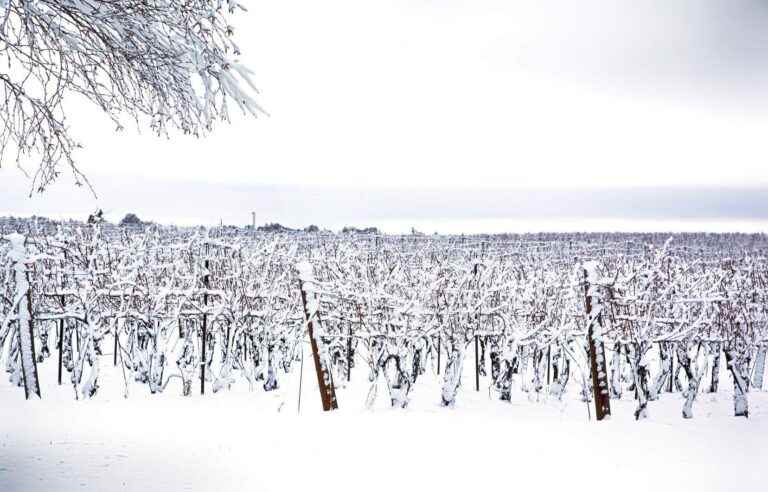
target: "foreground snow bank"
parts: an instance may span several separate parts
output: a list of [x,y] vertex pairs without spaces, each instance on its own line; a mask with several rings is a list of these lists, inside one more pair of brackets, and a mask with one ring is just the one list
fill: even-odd
[[501,487],[523,490],[589,490],[593,467],[598,467],[604,487],[624,491],[670,490],[725,491],[723,490],[763,491],[768,455],[765,450],[768,422],[764,417],[747,420],[724,416],[710,419],[638,422],[616,419],[606,422],[534,417],[519,407],[494,403],[495,410],[446,409],[436,406],[413,411],[375,411],[341,410],[329,414],[263,411],[263,403],[248,395],[222,395],[224,398],[115,400],[110,402],[63,402],[53,407],[40,402],[5,402],[0,408],[0,491],[58,490],[229,490],[280,491],[292,490],[381,491],[404,490],[494,490]]
[[[511,402],[502,402],[488,388],[490,378],[481,378],[481,392],[468,383],[462,387],[454,409],[440,406],[441,379],[431,374],[412,392],[407,410],[390,408],[387,398],[379,398],[371,411],[364,410],[369,386],[365,370],[352,371],[352,381],[337,390],[341,410],[323,414],[310,358],[303,365],[303,385],[299,385],[300,368],[284,376],[278,390],[249,392],[247,383],[235,383],[229,391],[183,398],[179,381],[165,393],[152,395],[144,385],[131,384],[128,399],[123,398],[122,372],[105,362],[103,389],[88,401],[74,401],[71,384],[56,385],[55,364],[42,364],[43,401],[29,401],[5,378],[0,378],[0,491],[215,490],[291,491],[295,490],[382,491],[558,490],[564,492],[595,490],[591,470],[598,469],[604,490],[756,491],[765,489],[765,472],[768,467],[768,392],[750,392],[750,419],[733,417],[731,392],[698,395],[694,420],[682,419],[683,395],[664,393],[649,406],[649,419],[637,423],[632,415],[636,404],[629,391],[623,399],[613,399],[611,421],[590,422],[587,404],[580,401],[578,388],[570,387],[562,400],[511,388]],[[466,366],[463,381],[473,381],[472,363]]]

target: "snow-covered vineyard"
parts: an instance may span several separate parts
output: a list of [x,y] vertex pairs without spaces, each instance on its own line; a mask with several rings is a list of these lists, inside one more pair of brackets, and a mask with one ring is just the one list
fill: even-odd
[[[482,389],[495,401],[512,402],[527,392],[529,400],[575,398],[585,402],[589,417],[601,419],[618,411],[610,402],[632,401],[619,408],[641,420],[653,412],[654,402],[666,393],[678,393],[678,415],[689,419],[697,415],[697,400],[705,393],[722,393],[731,403],[725,415],[749,417],[751,395],[762,394],[768,340],[768,237],[761,235],[701,235],[555,234],[495,236],[392,236],[313,234],[261,234],[242,229],[125,228],[71,225],[5,232],[0,245],[0,357],[19,399],[46,397],[45,386],[69,390],[72,399],[93,399],[109,386],[129,398],[158,398],[160,393],[188,396],[246,388],[252,392],[274,392],[306,363],[318,375],[299,384],[320,387],[323,406],[407,407],[421,386],[441,406],[460,407],[464,396]],[[320,407],[314,396],[303,405]]]

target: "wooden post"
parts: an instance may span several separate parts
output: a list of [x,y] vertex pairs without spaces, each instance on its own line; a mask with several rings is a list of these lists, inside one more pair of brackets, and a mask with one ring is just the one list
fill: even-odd
[[301,403],[302,388],[303,378],[304,352],[303,345],[303,341],[300,341],[301,353],[300,371],[299,378],[298,398],[297,413],[301,414],[300,413]]
[[758,346],[758,351],[756,356],[756,360],[754,366],[753,385],[755,389],[762,390],[764,382],[764,375],[766,363],[766,358],[768,355],[768,347],[765,343]]
[[[588,325],[588,338],[589,354],[595,406],[597,421],[601,420],[610,415],[610,400],[608,388],[607,369],[605,360],[604,345],[602,338],[602,317],[599,311],[593,320],[592,313],[593,293],[590,284],[590,277],[587,270],[584,270],[585,288],[585,299],[586,313]],[[596,302],[600,302],[599,297]]]
[[[65,321],[63,318],[59,320],[58,343],[58,384],[60,387],[62,380],[62,374],[63,354],[64,332],[64,325]],[[62,307],[62,312],[65,307],[65,296],[61,294],[60,300]]]
[[347,348],[347,382],[350,382],[351,376],[351,367],[353,359],[352,354],[352,329],[350,324],[348,331]]
[[[29,316],[25,324],[20,316],[18,325],[19,331],[19,342],[21,350],[22,373],[24,377],[25,393],[26,400],[33,394],[41,399],[41,392],[40,388],[34,339],[34,334],[32,314],[31,291],[31,287],[29,287],[26,293],[26,309]],[[19,314],[25,308],[19,307]],[[25,274],[28,280],[28,271]],[[32,381],[27,380],[31,376]],[[24,341],[28,338],[28,342]]]
[[113,362],[113,366],[116,367],[117,365],[118,352],[119,342],[118,325],[116,321],[115,325],[114,336],[114,341]]
[[479,382],[479,359],[478,340],[478,336],[479,335],[475,334],[474,339],[475,361],[475,373],[476,387],[476,391],[480,391]]
[[[670,372],[668,384],[668,392],[673,393],[675,389],[674,383],[675,377],[674,360],[675,362],[676,352],[677,352],[676,347],[672,346],[669,350],[670,354]],[[667,342],[671,345],[675,342]]]
[[81,349],[79,331],[78,326],[79,328],[79,322],[76,318],[73,322],[74,336],[74,340],[75,346],[73,350],[73,360],[77,361],[78,360]]
[[62,380],[63,348],[64,322],[63,318],[59,320],[58,341],[58,384],[60,387]]
[[[479,361],[478,336],[475,332],[474,339],[475,363],[475,373],[476,391],[480,392],[479,391]],[[478,288],[477,283],[478,267],[479,263],[475,262],[473,269],[473,275],[475,279],[475,288]],[[479,310],[475,316],[476,325],[479,330],[480,327],[480,315]],[[485,242],[482,243],[483,253],[484,257]]]
[[338,408],[331,372],[327,367],[327,361],[320,357],[317,340],[315,336],[315,331],[314,320],[317,319],[317,313],[310,310],[307,294],[307,284],[313,281],[310,264],[299,265],[300,275],[300,287],[305,316],[316,372],[323,410],[328,411],[334,410]]
[[7,256],[11,261],[17,295],[22,297],[15,308],[17,332],[17,341],[19,348],[24,388],[26,400],[33,396],[41,398],[34,341],[33,316],[31,297],[31,286],[29,280],[29,272],[26,264],[27,260],[26,239],[22,234],[14,233],[5,237],[11,244],[11,249]]
[[244,330],[243,335],[243,363],[245,364],[247,361],[247,348],[248,350],[247,341],[248,343],[247,335]]
[[230,345],[229,347],[231,331],[231,326],[228,322],[227,324],[226,335],[226,342],[224,346],[224,357],[228,359],[230,355],[229,352]]
[[551,345],[548,346],[547,357],[547,385],[549,386],[551,383],[550,373],[551,363]]
[[[207,312],[203,312],[202,329],[202,343],[201,354],[202,358],[201,363],[201,395],[205,395],[205,378],[207,358],[206,354],[207,340]],[[203,296],[204,300],[204,309],[207,309],[208,295],[208,290],[210,287],[210,276],[208,272],[209,266],[209,261],[207,258],[204,262],[204,266],[206,270],[206,274],[204,277],[203,282],[205,291]]]
[[733,397],[734,405],[734,416],[742,416],[746,418],[749,416],[747,395],[749,382],[748,375],[745,375],[740,366],[741,365],[735,349],[727,347],[724,351],[726,358],[727,367],[733,377],[734,391]]

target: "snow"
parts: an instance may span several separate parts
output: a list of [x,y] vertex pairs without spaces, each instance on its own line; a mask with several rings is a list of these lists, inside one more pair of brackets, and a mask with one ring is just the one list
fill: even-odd
[[[698,323],[713,310],[697,304],[667,307],[672,285],[687,299],[733,289],[747,292],[737,281],[750,279],[750,270],[740,267],[737,279],[718,266],[700,282],[669,269],[662,256],[638,269],[587,262],[594,329],[602,305],[603,334],[597,332],[599,363],[598,395],[614,394],[609,422],[595,422],[584,318],[584,272],[554,261],[525,263],[526,278],[515,276],[515,262],[486,256],[481,263],[460,253],[447,262],[409,263],[403,258],[370,264],[367,251],[340,240],[336,264],[320,253],[242,236],[243,249],[216,246],[209,235],[200,242],[185,236],[166,244],[150,230],[133,249],[96,244],[96,230],[83,257],[88,267],[72,266],[66,311],[81,313],[81,321],[64,334],[75,338],[77,357],[65,346],[65,385],[56,385],[55,319],[62,316],[57,304],[36,303],[39,346],[55,350],[39,364],[43,402],[25,402],[19,389],[20,369],[10,378],[0,378],[0,490],[243,490],[331,489],[336,490],[443,490],[522,487],[570,490],[618,487],[622,490],[677,487],[686,490],[758,489],[750,471],[764,469],[766,456],[756,438],[766,435],[768,396],[755,389],[743,398],[744,419],[732,416],[741,410],[742,394],[734,398],[733,376],[743,385],[749,376],[745,350],[765,342],[762,310],[747,319],[758,327],[753,340],[726,353],[729,365],[715,364],[722,345]],[[668,393],[664,384],[648,400],[646,386],[665,369],[657,340],[678,339],[683,328],[665,323],[670,317],[688,320],[693,337],[676,343],[678,373],[688,352],[694,372],[687,405],[684,392]],[[475,391],[473,335],[496,333],[492,354],[504,375],[493,388],[489,377],[481,377],[481,391]],[[181,312],[205,312],[218,344],[205,341],[208,395],[199,396],[198,326]],[[155,334],[151,350],[122,351],[126,367],[113,368],[113,348],[135,345],[139,321]],[[335,381],[340,411],[322,414],[316,369]],[[32,284],[56,291],[65,269],[35,268]],[[559,369],[557,385],[543,372],[542,356],[554,349]],[[637,321],[628,328],[612,319],[613,309],[627,303]],[[507,318],[507,334],[480,318],[491,310]],[[356,342],[352,381],[346,382],[347,342]],[[723,383],[718,394],[705,392],[715,380],[707,370],[709,357]],[[311,321],[320,359],[309,356],[307,320]],[[166,272],[144,287],[138,274],[143,269]],[[105,281],[98,279],[113,253],[120,259]],[[213,274],[213,287],[197,290],[200,275]],[[15,258],[25,257],[22,238],[13,238]],[[618,280],[619,303],[611,296],[610,283]],[[540,310],[548,313],[544,320],[524,321]],[[231,251],[239,256],[227,267],[222,260]],[[640,381],[637,401],[628,383]],[[202,270],[199,257],[213,260]],[[302,306],[299,282],[307,301]],[[262,320],[245,319],[255,312]]]
[[[721,491],[730,490],[762,490],[764,484],[757,470],[765,469],[764,450],[757,435],[736,421],[687,427],[671,427],[661,424],[624,425],[613,420],[599,424],[532,421],[494,415],[464,419],[466,425],[456,426],[457,415],[424,413],[351,414],[340,412],[324,418],[253,414],[253,409],[245,405],[229,409],[227,419],[218,419],[215,434],[195,435],[195,428],[217,413],[217,407],[208,403],[178,417],[179,407],[132,407],[132,418],[142,423],[141,428],[114,428],[109,424],[127,410],[123,407],[104,408],[110,413],[64,409],[60,415],[75,431],[56,425],[57,419],[45,419],[45,413],[33,412],[11,437],[4,433],[0,482],[5,490],[253,490],[264,491],[293,490],[380,491],[405,490],[494,490],[501,487],[537,490],[589,490],[592,479],[585,467],[601,462],[601,484],[624,491],[671,490]],[[546,437],[557,439],[557,454]],[[449,425],[452,439],[445,439]]]
[[766,356],[768,351],[768,347],[765,345],[761,345],[758,350],[755,366],[754,373],[754,387],[758,389],[763,389],[763,384],[766,361]]
[[308,315],[310,320],[315,317],[315,315],[318,309],[318,301],[315,292],[315,280],[311,264],[305,261],[296,263],[296,267],[302,290],[306,293],[306,299]]
[[586,281],[590,284],[596,284],[599,282],[600,278],[598,270],[599,266],[598,262],[594,260],[584,262],[583,267],[586,274]]
[[[282,376],[279,390],[249,392],[245,381],[239,379],[229,391],[185,398],[176,379],[163,394],[150,395],[146,385],[133,384],[130,399],[122,398],[119,369],[114,369],[103,354],[102,389],[90,400],[74,401],[69,385],[55,386],[55,364],[41,364],[44,401],[25,401],[5,378],[0,379],[0,491],[159,490],[227,491],[245,489],[263,491],[321,490],[347,491],[532,489],[575,491],[596,489],[590,470],[598,463],[599,489],[614,488],[623,492],[655,490],[742,491],[763,490],[768,456],[764,448],[768,427],[768,392],[750,391],[750,419],[733,417],[732,394],[723,389],[716,395],[700,393],[695,420],[681,419],[682,395],[665,393],[651,403],[651,418],[636,423],[633,418],[634,401],[629,391],[624,399],[611,401],[613,415],[609,421],[592,422],[574,384],[561,402],[542,393],[538,402],[514,385],[511,403],[499,401],[488,392],[489,377],[481,377],[481,392],[474,391],[474,384],[462,387],[453,408],[440,407],[440,377],[429,373],[413,389],[407,409],[390,409],[388,399],[379,399],[372,410],[365,410],[365,394],[370,386],[360,360],[347,388],[337,388],[340,410],[323,414],[311,364],[304,363],[301,409],[298,413],[300,370]],[[464,365],[464,378],[474,378],[474,363]]]
[[29,304],[24,300],[31,286],[27,277],[27,255],[25,245],[26,238],[22,234],[14,233],[4,237],[12,245],[7,257],[12,261],[15,284],[16,282],[13,304],[17,308],[16,320],[18,324],[19,345],[21,350],[21,365],[24,377],[25,391],[28,397],[38,397],[38,382],[34,356],[32,332],[30,326],[32,316],[29,309]]

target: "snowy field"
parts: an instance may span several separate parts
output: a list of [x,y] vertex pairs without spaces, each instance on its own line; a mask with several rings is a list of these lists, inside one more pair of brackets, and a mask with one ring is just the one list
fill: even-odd
[[[0,114],[0,168],[0,193],[0,261],[0,492],[35,491],[477,491],[756,492],[768,489],[768,227],[763,114],[766,94],[753,90],[765,73],[767,2],[689,2],[571,2],[574,6],[524,2],[328,2],[260,2],[249,22],[239,1],[0,1]],[[454,105],[455,95],[470,92],[473,104]]]
[[[764,378],[768,345],[768,238],[760,235],[543,235],[519,237],[398,237],[350,234],[263,234],[224,228],[213,232],[157,227],[126,229],[98,225],[38,230],[26,238],[8,234],[0,261],[0,315],[0,491],[205,490],[461,491],[512,488],[567,491],[593,490],[763,491],[768,467],[768,395]],[[317,373],[324,385],[333,381],[340,410],[323,414]],[[610,419],[597,422],[596,405],[585,398],[610,399]],[[199,394],[201,373],[206,381],[205,395]],[[324,404],[333,406],[329,390]]]
[[721,391],[716,394],[699,393],[691,420],[681,419],[682,397],[678,394],[662,394],[659,401],[650,402],[649,420],[635,422],[632,415],[635,403],[628,391],[622,400],[612,400],[613,419],[603,422],[589,421],[587,405],[578,399],[578,388],[570,386],[562,401],[514,389],[512,403],[498,401],[496,393],[488,390],[488,378],[481,378],[480,392],[474,389],[474,361],[467,362],[455,408],[439,406],[440,383],[433,370],[414,390],[408,409],[390,409],[385,388],[380,388],[374,409],[365,410],[364,400],[370,387],[363,370],[353,371],[353,381],[338,391],[339,411],[323,414],[307,347],[303,369],[301,408],[299,413],[299,370],[285,376],[278,391],[249,391],[241,380],[228,392],[183,398],[173,381],[163,394],[150,395],[145,385],[131,384],[129,399],[122,397],[122,377],[112,366],[109,354],[102,356],[102,387],[90,401],[74,401],[71,385],[56,386],[55,365],[41,364],[42,401],[25,401],[22,388],[13,388],[4,377],[0,383],[0,491],[155,490],[231,490],[284,491],[312,489],[343,491],[442,490],[487,490],[501,487],[542,490],[602,490],[763,491],[768,465],[768,392],[750,392],[750,419],[733,417],[730,377],[722,370]]

